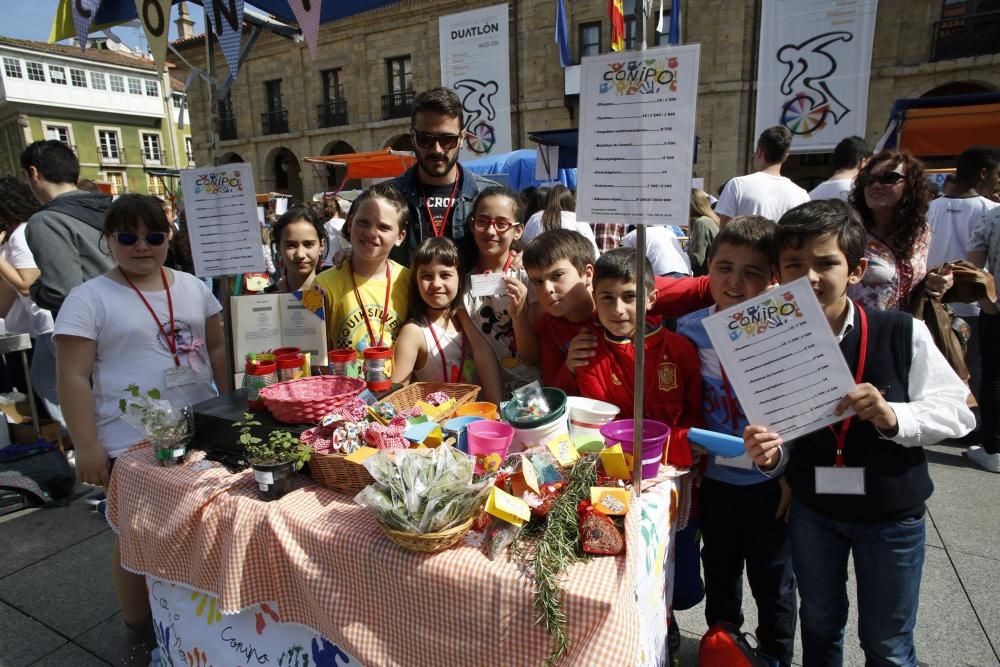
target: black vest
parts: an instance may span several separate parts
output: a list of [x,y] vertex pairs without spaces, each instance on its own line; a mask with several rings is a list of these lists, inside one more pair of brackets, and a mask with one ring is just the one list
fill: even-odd
[[[881,437],[872,423],[853,418],[849,429],[844,450],[845,466],[865,468],[865,495],[815,494],[815,467],[835,465],[836,434],[828,427],[793,441],[786,475],[795,498],[816,512],[835,520],[850,522],[873,522],[895,520],[923,515],[925,504],[933,489],[923,448],[902,446]],[[888,402],[908,403],[907,381],[912,361],[913,319],[909,314],[897,311],[885,312],[866,309],[868,324],[867,357],[862,380],[877,387]],[[860,351],[860,317],[855,309],[854,325],[841,342],[840,347],[852,372],[856,372]],[[833,426],[839,432],[842,423]]]

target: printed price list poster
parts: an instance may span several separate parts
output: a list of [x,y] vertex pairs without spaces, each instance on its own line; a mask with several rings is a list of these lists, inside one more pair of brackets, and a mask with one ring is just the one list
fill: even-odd
[[695,118],[700,51],[699,44],[606,54],[583,59],[581,77],[581,124],[578,154],[578,191],[576,211],[578,219],[589,222],[633,224],[680,225],[688,222],[695,135]]
[[854,413],[850,410],[839,416],[834,415],[834,410],[841,399],[855,387],[855,382],[826,318],[807,278],[801,278],[704,319],[703,323],[730,382],[750,423],[764,425],[781,435],[786,442],[840,421]]
[[186,219],[189,229],[195,274],[201,276],[219,276],[264,271],[261,230],[257,209],[253,177],[251,165],[246,163],[233,163],[219,166],[185,170],[180,173]]

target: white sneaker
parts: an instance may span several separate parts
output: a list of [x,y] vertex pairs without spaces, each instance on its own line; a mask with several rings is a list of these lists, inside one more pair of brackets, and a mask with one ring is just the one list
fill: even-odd
[[967,450],[966,455],[972,462],[987,471],[995,473],[1000,473],[1000,453],[990,454],[980,446],[972,446]]

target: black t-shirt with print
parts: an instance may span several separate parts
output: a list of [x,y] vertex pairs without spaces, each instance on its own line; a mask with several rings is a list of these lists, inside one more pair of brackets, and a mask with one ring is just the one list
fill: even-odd
[[426,218],[428,206],[434,218],[434,223],[440,229],[442,220],[447,212],[449,218],[444,226],[443,237],[454,238],[452,234],[452,221],[454,217],[454,200],[461,196],[454,183],[445,185],[435,185],[419,184],[419,201],[421,225],[421,237],[418,242],[436,235],[431,222]]

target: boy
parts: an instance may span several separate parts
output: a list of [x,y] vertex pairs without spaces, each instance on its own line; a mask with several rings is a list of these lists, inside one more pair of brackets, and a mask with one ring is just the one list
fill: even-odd
[[408,210],[406,201],[398,190],[385,183],[367,188],[356,200],[352,208],[354,212],[350,227],[352,256],[337,268],[321,272],[314,282],[324,289],[329,344],[331,349],[354,348],[360,353],[368,347],[390,347],[407,317],[410,270],[388,259],[391,250],[401,245],[405,239]]
[[[788,500],[783,481],[752,469],[752,462],[746,454],[733,458],[709,456],[699,495],[703,539],[702,558],[706,597],[706,621],[709,628],[723,620],[741,628],[743,622],[742,601],[744,563],[758,610],[758,626],[755,633],[762,651],[783,665],[790,665],[793,657],[795,621],[795,588],[785,514]],[[770,248],[775,223],[761,216],[738,216],[716,235],[709,252],[708,272],[711,293],[718,309],[725,309],[764,292],[772,280]],[[741,436],[747,423],[701,321],[716,311],[715,305],[679,319],[677,331],[691,340],[698,350],[703,388],[706,429]]]
[[[594,266],[594,289],[598,317],[603,328],[597,330],[594,356],[576,370],[576,378],[581,396],[607,401],[620,407],[619,419],[633,418],[633,398],[637,381],[635,375],[636,283],[639,278],[635,274],[636,251],[631,248],[619,248],[603,254]],[[663,327],[658,318],[652,318],[645,335],[646,373],[642,381],[644,388],[644,417],[664,422],[672,427],[666,462],[679,467],[691,466],[690,448],[687,439],[687,427],[702,425],[702,392],[696,352],[691,342]],[[641,279],[645,281],[647,308],[651,310],[658,297],[649,261],[644,259],[645,271]]]
[[[595,306],[591,288],[594,259],[592,242],[573,230],[558,229],[541,233],[524,248],[522,263],[527,272],[543,310],[535,324],[539,347],[542,385],[561,388],[569,394],[578,394],[575,370],[592,358],[598,339],[586,326],[592,322]],[[694,278],[661,278],[656,280],[657,294],[655,314],[665,317],[675,317],[712,304],[706,277]]]
[[860,642],[869,664],[917,665],[913,640],[925,540],[925,502],[934,490],[922,446],[969,433],[976,421],[966,405],[967,389],[937,349],[925,325],[905,313],[864,309],[848,300],[847,287],[859,282],[865,270],[865,230],[855,210],[839,200],[809,202],[791,210],[780,219],[773,243],[781,283],[808,277],[858,385],[837,404],[836,415],[852,407],[856,414],[835,425],[796,439],[783,454],[782,438],[763,425],[749,425],[744,432],[745,448],[761,470],[772,470],[787,457],[786,478],[793,491],[789,522],[794,571],[801,599],[800,612],[804,665],[841,665],[848,600],[845,588],[848,556],[853,552],[857,586]]

